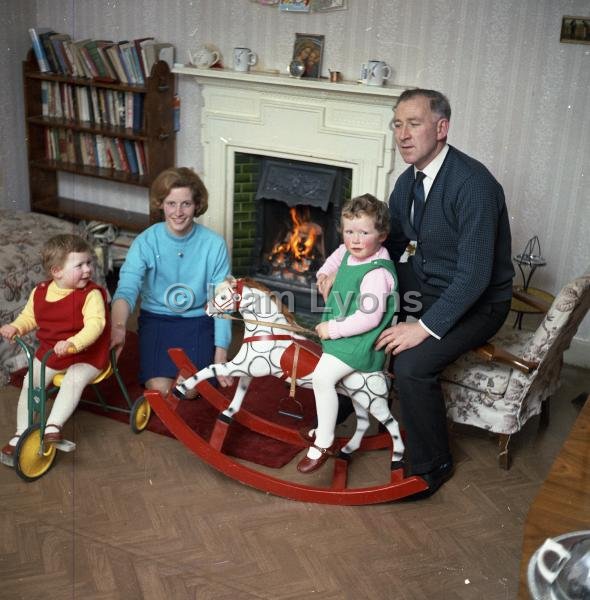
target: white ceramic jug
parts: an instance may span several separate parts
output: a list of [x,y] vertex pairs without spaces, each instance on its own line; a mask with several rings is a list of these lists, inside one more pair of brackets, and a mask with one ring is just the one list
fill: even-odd
[[209,68],[219,61],[220,57],[220,53],[212,47],[207,45],[203,45],[192,52],[188,49],[190,63],[196,67],[201,68]]

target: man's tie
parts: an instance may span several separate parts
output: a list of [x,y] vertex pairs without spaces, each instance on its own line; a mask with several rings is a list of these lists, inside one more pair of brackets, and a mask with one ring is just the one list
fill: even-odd
[[415,231],[419,231],[424,209],[425,201],[425,194],[423,182],[425,175],[422,171],[417,171],[415,181],[413,187],[413,224]]

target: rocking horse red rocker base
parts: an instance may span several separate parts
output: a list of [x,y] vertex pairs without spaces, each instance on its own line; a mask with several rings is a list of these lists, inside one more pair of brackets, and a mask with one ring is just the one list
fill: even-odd
[[[201,370],[196,368],[180,348],[169,349],[169,354],[179,370],[179,382],[174,390],[165,397],[156,391],[146,391],[144,395],[160,418],[176,438],[208,464],[231,478],[260,490],[293,500],[340,505],[361,505],[388,502],[423,492],[429,486],[417,476],[404,477],[403,458],[404,447],[397,422],[391,414],[388,406],[389,382],[384,373],[352,373],[340,382],[338,391],[352,398],[357,420],[356,431],[349,440],[337,439],[333,474],[330,483],[324,487],[313,486],[272,476],[237,461],[223,452],[223,445],[233,419],[252,431],[303,449],[307,446],[296,430],[265,419],[240,407],[252,378],[271,375],[281,378],[290,383],[292,396],[296,386],[311,387],[311,372],[321,350],[296,332],[305,330],[296,325],[293,318],[265,287],[250,279],[231,279],[219,285],[215,297],[207,306],[207,314],[219,316],[239,310],[245,325],[244,340],[236,356],[228,363],[211,365]],[[349,468],[355,464],[351,454],[356,450],[367,451],[388,449],[391,453],[390,467],[384,475],[384,484],[356,488],[347,486]],[[184,394],[195,387],[202,398],[220,412],[208,441],[199,435],[178,415],[176,409]],[[240,378],[233,399],[229,401],[206,380],[217,375],[228,375]],[[364,437],[370,423],[369,413],[387,430],[375,435]]]

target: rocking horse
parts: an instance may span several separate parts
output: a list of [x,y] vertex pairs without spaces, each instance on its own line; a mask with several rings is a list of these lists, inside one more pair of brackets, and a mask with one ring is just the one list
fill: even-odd
[[[242,345],[233,360],[197,370],[181,349],[170,349],[169,353],[180,372],[178,384],[165,399],[159,392],[146,392],[149,402],[162,420],[176,437],[212,466],[243,483],[291,499],[334,504],[366,504],[390,501],[423,491],[428,487],[420,477],[404,477],[403,460],[404,447],[399,428],[388,407],[389,381],[384,372],[361,373],[355,371],[342,379],[337,391],[351,398],[356,416],[356,431],[348,441],[339,444],[331,486],[323,488],[277,479],[236,462],[222,452],[223,440],[233,419],[254,431],[304,448],[305,443],[295,430],[261,418],[241,408],[252,378],[271,375],[286,380],[293,397],[296,386],[310,388],[313,370],[322,348],[309,342],[301,333],[311,333],[296,324],[293,317],[266,287],[253,280],[228,278],[217,287],[214,298],[207,303],[207,315],[231,319],[230,313],[239,312],[245,328]],[[348,488],[346,484],[348,467],[353,451],[391,448],[391,468],[388,481],[382,485],[362,488]],[[201,438],[186,425],[175,412],[179,400],[195,387],[202,397],[220,410],[213,433],[208,441]],[[219,375],[238,377],[239,381],[231,403],[206,381]],[[364,438],[370,423],[370,414],[385,428],[386,432]]]

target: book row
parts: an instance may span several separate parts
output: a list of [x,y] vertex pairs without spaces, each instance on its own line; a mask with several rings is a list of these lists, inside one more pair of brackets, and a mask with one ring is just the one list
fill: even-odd
[[136,131],[142,131],[144,123],[144,94],[139,92],[132,92],[89,86],[85,86],[42,80],[41,85],[41,105],[43,117],[60,118],[81,123],[87,123],[99,127],[104,126],[123,127],[132,129]]
[[153,37],[138,38],[134,40],[115,42],[108,40],[98,40],[86,39],[74,41],[68,34],[58,33],[47,28],[30,28],[29,32],[40,71],[107,82],[120,82],[125,84],[144,85],[151,72],[153,65],[160,60],[165,60],[171,69],[174,62],[174,46],[169,43],[156,41]]
[[148,173],[147,162],[147,149],[141,141],[124,139],[73,131],[69,129],[57,128],[45,128],[45,155],[47,159],[70,164],[104,168],[142,176]]

